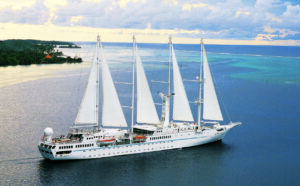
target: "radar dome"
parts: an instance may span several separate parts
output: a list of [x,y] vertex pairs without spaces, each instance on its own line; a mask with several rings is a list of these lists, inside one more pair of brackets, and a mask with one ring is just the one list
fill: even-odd
[[48,127],[44,129],[44,132],[45,136],[51,136],[53,133],[53,129]]

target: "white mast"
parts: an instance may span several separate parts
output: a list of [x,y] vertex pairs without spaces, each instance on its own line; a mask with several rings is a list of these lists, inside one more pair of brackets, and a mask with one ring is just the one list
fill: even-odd
[[173,37],[169,36],[169,61],[168,66],[168,93],[167,95],[161,92],[159,94],[162,100],[162,107],[161,120],[161,124],[164,128],[169,126],[170,122],[170,98],[175,94],[171,94],[171,66],[172,46],[171,48],[172,42],[172,38]]
[[172,38],[173,37],[169,36],[169,58],[168,71],[169,69],[168,76],[168,95],[169,95],[171,94],[170,90],[171,92],[171,58],[172,54],[171,49],[172,42]]
[[132,101],[131,110],[132,108],[131,117],[131,132],[133,133],[134,117],[134,101],[135,91],[134,93],[135,89],[135,60],[136,60],[134,56],[135,56],[135,48],[136,42],[134,34],[133,37],[133,54],[132,69]]
[[202,73],[203,57],[203,40],[202,38],[200,43],[201,45],[201,51],[200,66],[199,81],[199,94],[197,102],[198,106],[198,113],[197,118],[198,116],[197,120],[197,122],[199,129],[201,126],[201,111],[202,97],[201,99],[202,93]]
[[97,76],[96,80],[97,84],[96,88],[97,86],[96,95],[96,113],[97,127],[99,127],[99,90],[100,86],[99,77],[99,69],[100,65],[99,54],[99,50],[101,42],[99,33],[98,32],[97,39],[97,46],[96,48],[97,52],[96,50],[97,58]]

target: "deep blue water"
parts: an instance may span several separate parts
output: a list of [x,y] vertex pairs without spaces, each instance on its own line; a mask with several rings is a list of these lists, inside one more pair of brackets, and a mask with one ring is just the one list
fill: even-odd
[[[224,45],[206,44],[205,47],[207,51],[218,53],[238,54],[259,55],[275,56],[296,57],[300,57],[300,47],[298,46],[272,46],[250,45]],[[173,44],[177,50],[194,51],[199,52],[200,50],[200,45],[198,44]],[[159,44],[139,43],[138,45],[143,48],[156,49],[164,49],[168,48],[168,44]],[[115,46],[128,47],[132,47],[132,43],[112,43],[104,42],[103,45],[107,47]],[[94,42],[76,42],[81,45],[82,44],[91,45],[96,43]]]
[[[244,123],[230,132],[221,143],[215,143],[191,148],[101,159],[58,162],[53,162],[42,159],[37,149],[37,144],[45,127],[52,127],[56,135],[66,133],[73,122],[75,118],[88,74],[88,68],[78,69],[71,65],[69,71],[58,71],[52,76],[0,87],[0,185],[16,185],[20,184],[37,185],[190,185],[299,185],[300,166],[300,100],[299,96],[300,88],[300,47],[244,46],[228,46],[206,45],[207,54],[219,97],[225,121],[240,121]],[[154,44],[139,44],[140,52],[155,102],[161,102],[156,91],[166,91],[167,87],[163,84],[150,83],[150,80],[167,80],[168,45]],[[103,43],[114,81],[130,81],[130,74],[132,55],[131,44]],[[200,47],[196,45],[174,45],[183,79],[195,79],[199,70]],[[122,105],[130,105],[130,86],[116,85]],[[197,95],[197,85],[186,80],[185,85],[189,100],[193,101]],[[70,50],[70,52],[82,55],[93,55],[85,51],[93,52],[93,45],[87,44],[80,50]],[[130,112],[124,108],[127,121],[130,124]],[[196,105],[191,105],[194,116],[196,119]],[[33,66],[29,66],[17,72],[20,73]],[[158,114],[161,109],[157,106]]]

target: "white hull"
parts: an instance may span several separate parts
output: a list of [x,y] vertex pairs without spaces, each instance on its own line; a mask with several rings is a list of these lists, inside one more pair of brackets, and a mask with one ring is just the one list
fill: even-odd
[[84,148],[72,149],[70,154],[57,154],[57,148],[53,149],[49,149],[41,146],[41,145],[38,146],[41,154],[45,159],[56,160],[64,160],[87,159],[100,158],[142,153],[158,151],[176,149],[188,147],[196,146],[213,142],[223,139],[225,135],[234,125],[223,126],[224,130],[218,132],[215,128],[197,132],[193,131],[185,132],[181,132],[170,134],[170,139],[155,140],[151,140],[147,139],[147,141],[143,143],[138,143],[118,145],[114,145],[105,147],[101,147],[97,146]]

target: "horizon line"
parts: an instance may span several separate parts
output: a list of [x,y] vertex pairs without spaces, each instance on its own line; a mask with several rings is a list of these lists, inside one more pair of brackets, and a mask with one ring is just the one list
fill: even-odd
[[[288,40],[286,41],[295,41],[291,44],[281,43],[275,44],[279,41],[281,42],[286,40],[278,40],[267,41],[263,40],[258,42],[257,40],[239,40],[213,39],[204,39],[204,41],[209,41],[204,43],[206,45],[221,45],[242,46],[285,46],[296,47],[300,47],[299,43],[293,43],[298,41],[296,40]],[[71,40],[47,39],[27,38],[18,38],[20,39],[14,38],[8,38],[6,39],[0,39],[0,41],[13,40],[30,40],[51,41],[72,42],[94,42],[96,43],[98,41],[88,40]],[[192,38],[194,40],[199,40],[198,44],[196,41],[190,42],[181,42],[183,41],[177,42],[173,42],[174,45],[179,44],[200,45],[200,42],[201,38],[198,39]],[[132,43],[132,41],[119,41],[111,40],[113,41],[105,40],[101,42],[108,43]],[[140,44],[168,44],[168,42],[153,42],[141,41]],[[179,39],[177,37],[173,37],[173,39],[175,38]],[[249,42],[246,44],[242,42],[244,42]],[[261,42],[261,44],[258,43]],[[220,41],[222,42],[217,42]]]

